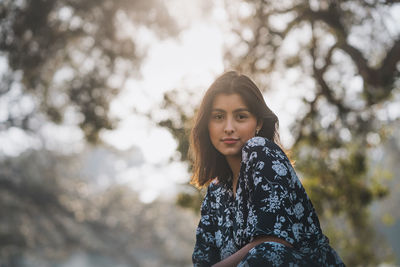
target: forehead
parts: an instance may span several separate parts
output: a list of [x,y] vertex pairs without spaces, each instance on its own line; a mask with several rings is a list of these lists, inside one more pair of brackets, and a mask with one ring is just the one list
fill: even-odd
[[239,94],[235,93],[230,94],[220,93],[215,96],[212,106],[212,109],[222,109],[226,110],[227,109],[248,108],[245,102],[241,96]]

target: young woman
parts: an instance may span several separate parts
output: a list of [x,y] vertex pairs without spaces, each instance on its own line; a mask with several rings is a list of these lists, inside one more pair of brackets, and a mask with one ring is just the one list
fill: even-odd
[[221,75],[210,87],[206,93],[200,106],[191,135],[190,143],[194,162],[194,169],[192,183],[199,187],[209,186],[201,208],[201,217],[196,233],[196,242],[192,258],[194,266],[344,266],[343,262],[329,244],[328,238],[323,234],[315,211],[289,160],[279,145],[278,118],[267,106],[259,89],[248,77],[232,71]]

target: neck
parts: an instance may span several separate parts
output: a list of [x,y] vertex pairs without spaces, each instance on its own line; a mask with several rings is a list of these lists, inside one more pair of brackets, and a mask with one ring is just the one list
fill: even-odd
[[241,161],[241,157],[240,156],[236,156],[234,157],[226,157],[226,159],[229,165],[233,175],[233,188],[235,192],[236,186],[236,185],[238,178],[240,170]]

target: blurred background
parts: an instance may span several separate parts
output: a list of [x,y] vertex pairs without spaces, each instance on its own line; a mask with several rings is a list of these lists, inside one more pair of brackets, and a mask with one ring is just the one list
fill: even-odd
[[226,70],[239,70],[253,78],[263,91],[267,103],[280,119],[280,133],[283,144],[295,162],[295,167],[320,217],[323,230],[348,266],[400,266],[400,64],[400,2],[395,0],[283,0],[279,1],[257,0],[248,1],[198,0],[0,0],[0,266],[190,266],[201,200],[204,193],[189,185],[188,135],[194,114],[205,91],[214,79]]

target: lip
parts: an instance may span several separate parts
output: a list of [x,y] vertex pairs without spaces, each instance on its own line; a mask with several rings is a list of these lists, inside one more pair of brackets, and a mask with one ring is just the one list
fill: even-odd
[[239,140],[240,139],[230,138],[223,138],[222,141],[223,143],[228,144],[234,144],[238,142]]

